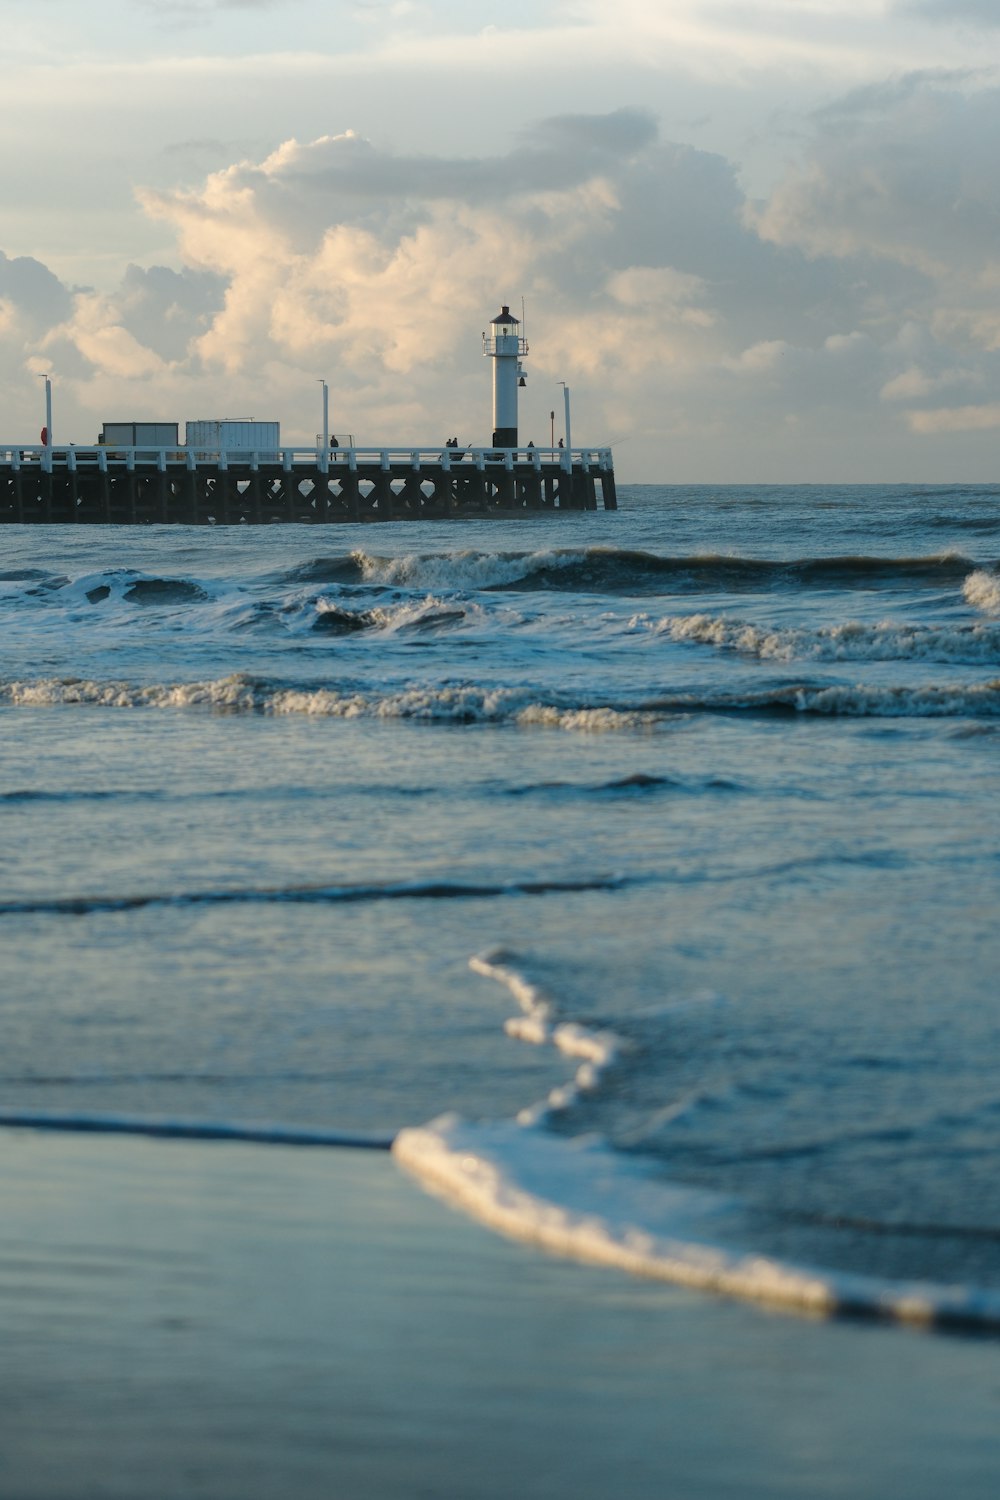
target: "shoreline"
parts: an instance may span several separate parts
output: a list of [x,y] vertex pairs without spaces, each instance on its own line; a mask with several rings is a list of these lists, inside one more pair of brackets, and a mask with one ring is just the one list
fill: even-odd
[[127,1500],[317,1497],[539,1497],[770,1496],[988,1497],[1000,1472],[995,1341],[782,1315],[552,1257],[502,1239],[424,1193],[382,1152],[352,1148],[302,1151],[282,1145],[63,1134],[0,1128],[0,1174],[7,1211],[0,1233],[0,1288],[7,1330],[0,1365],[0,1435],[5,1493],[27,1500],[97,1494]]

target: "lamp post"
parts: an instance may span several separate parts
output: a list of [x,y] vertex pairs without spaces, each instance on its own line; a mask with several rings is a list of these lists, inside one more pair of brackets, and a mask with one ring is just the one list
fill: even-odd
[[328,385],[325,379],[317,378],[322,387],[323,416],[322,423],[322,444],[324,453],[329,450],[329,398]]
[[554,429],[555,415],[555,411],[550,409],[550,446],[554,451],[555,445]]
[[52,388],[51,377],[47,374],[38,376],[45,381],[46,418],[45,427],[45,446],[51,450],[53,441],[52,420]]
[[570,389],[565,382],[559,381],[558,383],[563,387],[564,393],[565,423],[565,444],[567,452],[571,452],[572,445],[571,440],[570,394]]

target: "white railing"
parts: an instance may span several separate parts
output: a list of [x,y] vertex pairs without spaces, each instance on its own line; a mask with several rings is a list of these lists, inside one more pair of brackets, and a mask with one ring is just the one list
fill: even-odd
[[136,470],[136,464],[162,472],[206,468],[227,470],[231,464],[244,465],[255,471],[264,466],[291,472],[298,466],[319,466],[321,472],[372,466],[384,471],[444,466],[446,471],[470,465],[482,471],[530,464],[537,470],[555,465],[567,470],[573,467],[603,471],[614,468],[610,446],[574,449],[529,447],[506,449],[487,447],[456,448],[438,445],[336,448],[328,451],[311,446],[261,450],[229,448],[210,455],[204,446],[130,447],[116,445],[50,446],[0,444],[0,463],[16,472],[23,466],[40,466],[43,472]]

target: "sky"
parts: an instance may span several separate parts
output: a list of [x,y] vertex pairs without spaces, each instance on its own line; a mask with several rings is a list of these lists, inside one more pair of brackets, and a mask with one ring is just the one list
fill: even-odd
[[0,444],[38,441],[49,374],[56,442],[94,442],[104,420],[279,419],[285,443],[312,443],[321,424],[321,379],[328,382],[332,428],[362,445],[490,442],[491,372],[480,334],[503,302],[525,316],[527,387],[521,393],[520,440],[544,444],[562,429],[562,385],[571,389],[574,444],[613,444],[619,481],[732,483],[997,482],[1000,468],[1000,0],[505,0],[0,0],[5,79],[0,112]]

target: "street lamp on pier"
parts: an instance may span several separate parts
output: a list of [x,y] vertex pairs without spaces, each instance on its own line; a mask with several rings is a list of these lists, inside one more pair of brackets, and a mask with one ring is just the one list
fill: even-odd
[[329,394],[327,381],[322,378],[317,378],[322,387],[322,446],[325,453],[329,448]]
[[52,384],[50,374],[41,374],[39,378],[43,379],[45,384],[46,418],[43,433],[43,445],[51,449],[53,441],[52,418]]
[[570,395],[570,389],[564,381],[557,382],[563,387],[564,393],[565,423],[565,446],[568,453],[572,449],[571,436]]

